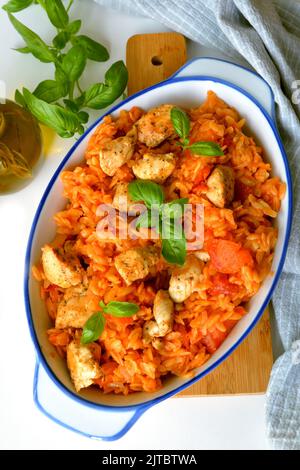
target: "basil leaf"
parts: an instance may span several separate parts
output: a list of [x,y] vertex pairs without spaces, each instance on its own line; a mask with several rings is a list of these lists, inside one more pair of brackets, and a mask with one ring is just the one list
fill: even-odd
[[74,100],[76,104],[79,108],[83,107],[85,102],[85,92],[84,92]]
[[140,180],[136,180],[129,183],[128,186],[128,192],[130,196],[133,201],[143,201],[149,209],[153,209],[153,205],[159,206],[163,203],[164,199],[164,194],[162,188],[157,184],[153,182],[149,181]]
[[184,231],[181,225],[172,223],[168,224],[167,222],[163,221],[162,232],[162,255],[169,263],[174,264],[182,265],[185,263],[186,255],[186,240],[185,236]]
[[224,155],[224,154],[219,144],[218,144],[214,142],[208,142],[202,141],[204,142],[196,142],[186,147],[188,149],[194,154],[196,155],[211,156],[220,156]]
[[162,241],[162,255],[166,261],[172,264],[176,264],[181,266],[184,265],[186,258],[186,240],[184,236],[182,239],[175,239],[177,240],[169,239],[170,240],[164,239]]
[[87,344],[91,342],[96,341],[101,335],[104,330],[105,324],[105,319],[101,312],[96,312],[87,320],[85,324],[82,332],[81,341],[82,344]]
[[87,123],[89,119],[89,115],[88,113],[84,111],[80,111],[78,114],[78,118],[80,122],[85,124],[86,123]]
[[84,35],[80,35],[73,38],[72,39],[72,44],[74,45],[78,45],[82,46],[85,50],[87,58],[94,61],[100,62],[107,61],[109,58],[109,54],[107,50],[104,46],[90,38]]
[[62,83],[67,84],[69,83],[68,78],[66,74],[63,70],[61,66],[57,63],[55,65],[55,80]]
[[69,19],[68,14],[61,0],[44,0],[43,4],[49,18],[52,24],[57,28],[63,29],[64,28],[68,25]]
[[190,121],[188,116],[184,111],[179,108],[175,107],[173,107],[170,114],[171,116],[171,120],[174,128],[176,132],[179,136],[180,138],[185,139],[189,135],[190,129]]
[[68,93],[68,87],[54,80],[46,80],[42,82],[41,82],[34,91],[33,94],[38,98],[49,103],[51,103],[58,100],[63,97]]
[[106,313],[114,316],[120,318],[125,317],[129,317],[137,313],[140,309],[138,305],[133,303],[125,302],[112,301],[107,304],[103,309],[104,313]]
[[77,132],[80,136],[81,135],[84,133],[84,127],[80,124],[77,129]]
[[31,53],[30,49],[27,47],[23,47],[21,48],[17,48],[13,49],[13,50],[23,54],[26,54]]
[[54,47],[60,50],[64,49],[64,48],[69,40],[70,38],[70,33],[69,33],[65,31],[60,31],[54,38],[52,42],[53,42]]
[[33,2],[33,0],[11,0],[5,4],[2,8],[6,11],[11,13],[15,13],[20,11],[26,8],[32,4]]
[[[91,85],[86,91],[82,97],[84,96],[84,106],[94,109],[100,109],[105,107],[109,104],[107,100],[105,99],[105,95],[108,91],[108,87],[102,83],[96,83],[98,84]],[[104,99],[102,99],[102,96],[104,96]]]
[[[105,74],[105,83],[110,86],[118,86],[123,88],[122,93],[125,87],[123,87],[123,83],[126,77],[126,83],[127,85],[128,73],[127,69],[123,61],[117,61],[109,68]],[[120,85],[121,83],[122,81],[122,86]]]
[[91,86],[85,93],[85,100],[84,105],[93,109],[101,109],[106,107],[116,100],[123,92],[126,87],[128,79],[128,72],[126,67],[123,61],[118,61],[113,64],[105,74],[105,84],[101,83],[96,84]]
[[78,128],[80,124],[76,115],[72,112],[57,105],[47,103],[40,99],[36,97],[25,88],[23,90],[23,96],[26,102],[26,106],[33,115],[42,123],[50,127],[56,131],[61,137],[70,137],[74,135]]
[[82,20],[75,20],[71,22],[70,22],[66,29],[68,33],[72,34],[72,35],[77,33],[80,30],[82,22],[80,21]]
[[74,82],[79,79],[83,72],[85,68],[86,64],[86,55],[83,47],[78,45],[72,47],[67,53],[64,57],[62,61],[62,68],[68,78],[69,82]]
[[33,55],[41,61],[46,63],[55,61],[55,56],[44,41],[34,32],[15,18],[14,16],[8,13],[9,18],[12,24],[17,31],[22,37],[30,51]]
[[15,92],[15,96],[14,98],[16,102],[17,103],[23,107],[26,108],[26,103],[24,98],[20,91],[17,89]]
[[77,113],[78,113],[79,109],[77,105],[74,101],[68,99],[64,99],[63,101],[66,107],[72,111],[72,112]]
[[168,217],[174,219],[181,218],[184,214],[185,205],[188,204],[189,200],[188,198],[182,198],[180,199],[176,199],[168,203],[164,204],[163,205],[161,209],[161,213],[163,217]]

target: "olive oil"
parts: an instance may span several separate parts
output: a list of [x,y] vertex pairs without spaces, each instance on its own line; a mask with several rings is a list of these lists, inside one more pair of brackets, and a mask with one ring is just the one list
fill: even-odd
[[40,127],[36,119],[26,110],[12,101],[8,100],[0,104],[0,194],[14,192],[22,188],[31,182],[33,175],[33,171],[41,155],[42,148]]

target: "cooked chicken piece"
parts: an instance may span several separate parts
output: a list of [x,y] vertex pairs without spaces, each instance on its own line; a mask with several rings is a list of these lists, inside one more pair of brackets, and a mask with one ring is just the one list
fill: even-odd
[[163,349],[164,345],[163,339],[158,337],[154,337],[156,338],[153,338],[151,343],[152,345],[156,350],[160,352]]
[[81,286],[67,288],[64,295],[58,306],[55,324],[55,328],[61,329],[70,327],[77,328],[82,328],[91,315],[98,309],[98,301],[97,296],[87,295],[87,290]]
[[170,137],[174,134],[174,128],[171,120],[170,113],[174,105],[165,104],[154,108],[141,117],[137,123],[138,131],[138,140],[143,143],[148,147],[152,148],[157,146],[161,143],[166,139]]
[[160,336],[164,336],[171,331],[173,326],[174,306],[173,302],[170,297],[168,291],[163,290],[159,290],[156,295],[154,300],[153,313],[155,319],[159,329]]
[[131,285],[135,280],[143,279],[150,274],[151,275],[155,275],[155,266],[159,259],[160,253],[158,249],[153,246],[142,248],[136,248],[130,249],[118,255],[115,259],[114,263],[116,268],[120,275],[124,280],[127,285]]
[[153,313],[155,321],[150,321],[145,323],[143,331],[143,336],[146,341],[151,341],[155,337],[163,337],[171,331],[173,326],[174,316],[174,306],[173,302],[170,297],[168,292],[163,290],[159,290],[156,295],[154,300]]
[[174,302],[179,303],[184,302],[195,290],[200,277],[202,271],[203,263],[197,259],[194,255],[189,255],[183,267],[179,267],[174,269],[171,276],[169,286],[169,292],[170,296]]
[[199,250],[201,251],[194,251],[193,254],[195,257],[201,261],[205,262],[205,263],[209,261],[210,260],[210,256],[209,253],[203,250]]
[[152,338],[158,337],[160,336],[159,332],[159,328],[156,321],[151,320],[151,321],[146,321],[143,327],[143,339],[148,343],[149,343],[154,339]]
[[89,346],[83,345],[77,340],[73,340],[67,347],[67,363],[73,383],[77,392],[84,388],[88,387],[93,384],[94,379],[101,377],[102,373],[99,365],[94,358],[90,349]]
[[137,178],[144,180],[149,180],[153,181],[157,183],[162,183],[171,175],[175,168],[175,161],[173,153],[161,154],[157,154],[145,153],[142,158],[135,163],[132,168],[133,172]]
[[114,208],[115,208],[121,212],[126,212],[130,209],[130,205],[135,203],[130,198],[128,191],[128,183],[122,182],[117,184],[112,204]]
[[45,275],[49,282],[63,288],[68,288],[76,285],[80,283],[82,279],[83,274],[83,270],[81,266],[80,262],[78,258],[74,256],[67,255],[66,254],[64,258],[58,254],[57,250],[49,245],[45,245],[42,249],[42,262],[43,268]]
[[207,185],[209,189],[206,194],[207,197],[216,207],[223,208],[227,205],[230,204],[233,199],[234,195],[234,175],[233,171],[230,167],[223,165],[217,165],[207,180]]
[[103,172],[109,176],[113,176],[120,167],[130,160],[133,155],[137,138],[137,131],[135,126],[123,137],[119,137],[111,141],[106,143],[99,153],[100,165]]

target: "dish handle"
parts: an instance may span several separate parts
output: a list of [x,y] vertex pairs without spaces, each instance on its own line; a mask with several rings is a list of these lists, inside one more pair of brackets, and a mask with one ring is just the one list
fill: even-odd
[[35,369],[33,393],[34,393],[34,401],[40,411],[53,421],[70,430],[94,439],[111,441],[118,439],[125,434],[149,407],[149,405],[128,410],[117,409],[117,410],[100,408],[95,405],[84,404],[69,397],[59,389],[49,376],[42,365],[37,360]]
[[174,74],[171,78],[198,76],[214,77],[231,83],[243,89],[255,99],[264,109],[275,122],[275,105],[274,96],[272,90],[266,81],[259,75],[255,72],[243,66],[230,62],[226,60],[209,57],[198,57],[188,62]]

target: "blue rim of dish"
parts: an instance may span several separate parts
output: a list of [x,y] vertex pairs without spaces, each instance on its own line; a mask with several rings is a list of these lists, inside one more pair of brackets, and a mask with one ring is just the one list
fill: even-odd
[[33,389],[33,398],[34,402],[37,407],[44,415],[57,424],[71,431],[88,438],[96,440],[111,441],[117,440],[124,436],[131,428],[135,423],[150,407],[141,405],[139,407],[137,410],[130,410],[134,412],[134,413],[120,431],[110,436],[102,436],[96,435],[82,431],[62,421],[54,416],[49,412],[45,409],[39,400],[38,391],[39,369],[41,366],[37,358],[34,374]]
[[[135,94],[122,101],[100,117],[90,127],[78,140],[69,151],[58,167],[51,179],[43,195],[36,212],[31,229],[26,250],[24,280],[24,294],[27,319],[32,340],[35,346],[40,361],[49,377],[58,387],[63,393],[82,405],[88,406],[98,410],[113,412],[123,412],[131,410],[136,410],[137,417],[134,421],[130,420],[130,426],[126,425],[123,434],[133,425],[140,415],[139,410],[145,410],[187,388],[209,373],[225,360],[238,346],[247,336],[261,317],[271,297],[279,279],[283,266],[286,255],[291,226],[292,214],[292,184],[290,171],[286,154],[275,123],[270,116],[255,98],[238,86],[227,81],[216,77],[206,76],[201,75],[188,77],[172,78],[150,87]],[[118,406],[99,404],[90,401],[76,394],[65,387],[59,380],[52,371],[45,358],[40,347],[34,327],[31,312],[28,281],[29,277],[31,250],[36,227],[44,204],[53,185],[63,168],[75,150],[85,137],[89,133],[98,125],[105,116],[121,108],[125,104],[146,93],[154,89],[177,82],[194,81],[211,81],[219,83],[234,89],[245,96],[256,105],[260,112],[264,115],[274,134],[282,156],[285,168],[287,179],[287,190],[288,204],[287,227],[282,252],[276,273],[268,293],[262,305],[254,319],[243,334],[226,353],[205,370],[186,383],[167,393],[159,397],[137,404],[125,406]],[[109,437],[105,436],[89,436],[106,440],[116,439],[122,435],[122,430],[114,436]],[[50,415],[43,409],[36,399],[35,401],[38,407],[54,421],[59,424],[63,424],[55,417]],[[83,434],[80,430],[64,425],[74,431]]]
[[[197,57],[189,60],[170,77],[168,81],[172,80],[177,77],[180,72],[186,69],[190,65],[195,62],[198,62],[202,60],[212,60],[221,62],[229,64],[241,69],[255,76],[261,80],[268,89],[270,93],[271,111],[271,117],[276,125],[275,101],[274,93],[271,87],[265,79],[255,71],[248,68],[242,65],[234,63],[228,60],[214,57],[206,56],[200,56],[202,57]],[[189,78],[196,77],[200,75],[190,75]],[[259,104],[260,108],[264,108]],[[243,91],[247,93],[244,89]]]

